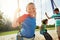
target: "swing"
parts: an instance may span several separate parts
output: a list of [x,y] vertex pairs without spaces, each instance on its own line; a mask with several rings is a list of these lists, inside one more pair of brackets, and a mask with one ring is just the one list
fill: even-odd
[[[28,38],[23,36],[22,37],[20,31],[17,33],[16,40],[34,40],[35,36],[34,34],[32,38]],[[17,0],[18,7],[19,9],[19,0]],[[19,31],[21,29],[20,27]],[[20,14],[19,13],[19,15],[20,15]]]
[[22,37],[20,33],[17,34],[17,39],[15,40],[34,40],[35,36],[35,35],[31,38],[27,38],[23,36]]
[[51,0],[51,4],[53,11],[56,7],[57,9],[57,6],[53,0]]

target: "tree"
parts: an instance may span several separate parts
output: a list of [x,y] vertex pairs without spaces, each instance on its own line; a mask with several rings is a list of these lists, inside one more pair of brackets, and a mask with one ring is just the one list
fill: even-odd
[[2,14],[3,16],[3,11],[2,13],[0,9],[0,20],[3,18]]
[[2,13],[0,9],[0,32],[5,31],[9,31],[13,28],[11,28],[11,23],[9,19],[5,17],[3,17],[3,11]]
[[4,29],[2,29],[4,24],[3,21],[3,11],[2,13],[0,9],[0,32],[2,30]]

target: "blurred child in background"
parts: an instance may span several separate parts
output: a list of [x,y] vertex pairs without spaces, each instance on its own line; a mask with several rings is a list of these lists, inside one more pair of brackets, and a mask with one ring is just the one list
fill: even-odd
[[42,24],[40,30],[40,34],[42,34],[45,38],[47,40],[52,40],[52,38],[48,32],[47,31],[46,26],[48,22],[48,19],[44,19],[43,21],[42,19]]
[[58,8],[55,8],[54,11],[54,16],[53,14],[50,18],[47,14],[46,12],[45,14],[48,19],[54,18],[55,20],[55,24],[57,31],[58,36],[59,40],[60,40],[60,13]]

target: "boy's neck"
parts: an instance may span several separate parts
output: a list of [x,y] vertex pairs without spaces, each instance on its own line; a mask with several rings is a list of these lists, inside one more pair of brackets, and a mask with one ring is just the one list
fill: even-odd
[[35,17],[35,15],[33,15],[29,14],[30,17]]

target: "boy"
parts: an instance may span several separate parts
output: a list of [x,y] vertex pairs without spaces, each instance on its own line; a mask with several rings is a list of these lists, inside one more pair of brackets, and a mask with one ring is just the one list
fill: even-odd
[[49,33],[47,31],[46,26],[48,22],[47,18],[46,20],[45,18],[43,21],[42,19],[42,24],[40,29],[40,33],[45,37],[45,40],[53,40]]
[[60,15],[59,10],[60,9],[56,8],[54,10],[54,15],[51,16],[53,17],[49,17],[46,12],[45,15],[46,15],[48,19],[54,18],[55,20],[55,25],[57,29],[57,32],[59,40],[60,40]]
[[[22,27],[20,31],[21,38],[19,40],[25,40],[22,38],[33,38],[34,37],[35,33],[34,35],[35,31],[36,25],[36,11],[34,3],[29,3],[27,6],[26,10],[28,14],[25,14],[17,19],[16,23],[16,27],[17,26],[21,24],[22,26],[20,27]],[[17,40],[18,40],[18,38],[17,36]],[[35,39],[31,39],[33,40]],[[18,11],[19,13],[19,10]]]

